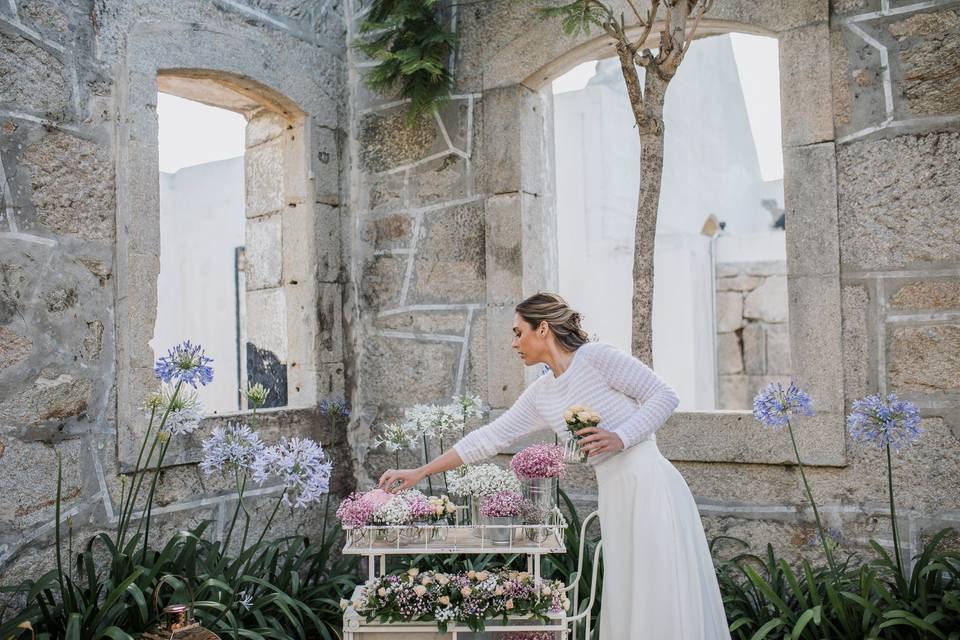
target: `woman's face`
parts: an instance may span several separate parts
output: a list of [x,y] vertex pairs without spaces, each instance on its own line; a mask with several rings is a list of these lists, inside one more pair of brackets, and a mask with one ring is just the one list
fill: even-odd
[[514,337],[511,345],[523,361],[525,365],[530,366],[537,364],[543,361],[542,357],[547,344],[546,337],[539,335],[537,329],[529,324],[518,312],[514,317],[513,330]]

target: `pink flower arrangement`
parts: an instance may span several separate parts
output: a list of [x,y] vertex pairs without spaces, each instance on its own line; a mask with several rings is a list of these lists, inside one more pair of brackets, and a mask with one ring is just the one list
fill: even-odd
[[515,517],[520,515],[524,501],[523,496],[519,493],[508,491],[501,491],[482,498],[479,509],[481,515],[485,517],[495,518],[502,517]]
[[564,463],[564,450],[562,446],[539,443],[530,446],[515,454],[512,460],[512,467],[517,476],[528,478],[546,478],[563,477],[566,469]]
[[363,493],[356,492],[345,498],[337,509],[336,516],[345,528],[362,527],[371,524],[373,512],[392,499],[393,495],[381,489],[376,489]]
[[421,493],[417,492],[409,497],[408,501],[411,519],[415,521],[418,520],[427,520],[434,519],[435,515],[435,511],[433,506],[429,501],[427,497]]

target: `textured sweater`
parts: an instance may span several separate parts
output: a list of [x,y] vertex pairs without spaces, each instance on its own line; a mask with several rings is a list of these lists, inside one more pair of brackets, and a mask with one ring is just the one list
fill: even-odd
[[[471,464],[495,454],[526,434],[545,429],[554,430],[564,442],[569,436],[562,413],[573,404],[584,404],[601,417],[599,427],[617,433],[626,448],[650,438],[675,410],[679,401],[674,390],[641,361],[610,345],[599,343],[587,343],[576,350],[568,368],[559,377],[548,371],[532,383],[506,412],[489,424],[472,431],[453,446],[465,464]],[[587,459],[595,464],[608,458],[610,454],[600,454]]]

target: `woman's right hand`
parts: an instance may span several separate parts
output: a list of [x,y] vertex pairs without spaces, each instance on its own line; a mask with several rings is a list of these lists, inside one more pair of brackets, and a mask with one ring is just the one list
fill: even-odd
[[392,493],[397,493],[403,490],[411,488],[417,485],[426,475],[421,469],[388,469],[381,477],[379,481],[378,487]]

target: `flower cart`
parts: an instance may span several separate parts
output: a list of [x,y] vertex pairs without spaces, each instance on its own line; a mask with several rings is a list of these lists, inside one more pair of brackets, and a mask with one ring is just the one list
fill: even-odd
[[[461,524],[462,508],[457,508],[455,524],[368,526],[348,528],[343,553],[364,556],[368,561],[368,583],[357,586],[344,614],[344,640],[432,639],[460,640],[566,640],[568,616],[563,605],[568,604],[567,590],[562,584],[543,581],[541,577],[542,555],[565,552],[564,533],[567,525],[558,509],[543,524]],[[499,593],[516,594],[517,614],[486,619],[481,632],[460,621],[443,622],[439,620],[410,621],[381,616],[369,620],[366,611],[357,611],[364,599],[365,589],[386,593],[381,587],[395,585],[391,591],[407,588],[423,595],[428,587],[434,589],[438,583],[445,585],[452,580],[452,585],[448,586],[469,595],[470,591],[495,586]],[[411,569],[408,576],[386,576],[386,558],[392,555],[487,554],[524,554],[527,559],[527,571],[471,571],[466,574],[439,574]],[[420,612],[414,606],[410,620],[416,620]],[[548,610],[544,602],[549,605],[552,599],[554,606]]]

